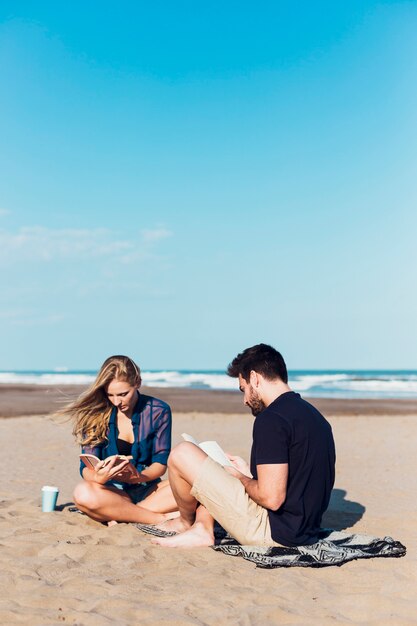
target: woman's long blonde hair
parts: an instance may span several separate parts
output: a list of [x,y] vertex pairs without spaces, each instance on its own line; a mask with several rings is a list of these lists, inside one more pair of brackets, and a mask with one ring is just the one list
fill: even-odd
[[121,355],[116,355],[108,358],[103,364],[95,380],[89,388],[79,396],[79,398],[63,409],[58,412],[59,415],[71,417],[74,422],[73,433],[79,443],[83,445],[97,445],[105,441],[111,411],[113,406],[106,395],[107,387],[113,379],[117,379],[139,388],[141,384],[140,369],[131,358]]

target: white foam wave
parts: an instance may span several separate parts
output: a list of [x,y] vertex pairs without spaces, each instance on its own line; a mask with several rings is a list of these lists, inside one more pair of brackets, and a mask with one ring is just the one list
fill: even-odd
[[225,374],[197,372],[185,373],[177,371],[159,372],[142,372],[143,384],[156,387],[188,387],[205,388],[223,390],[237,390],[237,383],[235,379],[232,379]]
[[0,373],[0,384],[4,384],[17,385],[21,384],[42,385],[79,385],[90,384],[95,379],[95,375],[79,374],[66,374],[62,373],[58,374],[48,373],[37,373],[23,374],[11,372]]
[[308,375],[303,375],[291,377],[289,379],[289,384],[295,391],[299,392],[308,390],[317,386],[332,385],[342,383],[350,378],[348,374],[310,374]]
[[[289,383],[291,388],[307,396],[316,397],[353,397],[360,398],[372,397],[389,398],[402,397],[417,398],[417,372],[392,372],[291,372]],[[225,372],[162,370],[160,371],[143,371],[142,376],[144,385],[163,388],[172,387],[209,389],[220,390],[238,390],[238,380],[228,377]],[[0,372],[0,384],[8,384],[17,385],[22,384],[45,385],[89,385],[95,378],[96,372],[55,371],[46,372]]]
[[417,393],[417,381],[407,380],[351,380],[338,385],[338,389],[342,389],[356,391],[361,391],[380,392],[378,391],[388,392],[393,391],[402,393],[405,392],[410,392]]
[[356,398],[377,397],[384,398],[417,397],[417,374],[388,373],[370,374],[351,373],[353,374],[317,375],[305,375],[290,381],[290,385],[294,390],[311,396]]

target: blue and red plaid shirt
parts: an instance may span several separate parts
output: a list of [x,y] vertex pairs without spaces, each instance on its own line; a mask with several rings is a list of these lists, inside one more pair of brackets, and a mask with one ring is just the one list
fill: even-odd
[[[171,448],[171,410],[168,404],[159,399],[139,393],[139,397],[132,416],[132,423],[134,438],[132,446],[132,458],[131,462],[139,472],[153,463],[157,462],[166,465]],[[93,454],[102,460],[112,455],[118,454],[117,443],[118,436],[117,419],[117,408],[113,407],[110,417],[106,440],[101,444],[94,446],[85,445],[81,447],[82,453]],[[85,465],[81,460],[80,465],[81,476]]]

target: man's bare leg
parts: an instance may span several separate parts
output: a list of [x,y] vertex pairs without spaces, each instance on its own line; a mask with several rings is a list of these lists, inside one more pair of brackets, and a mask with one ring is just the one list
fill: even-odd
[[173,449],[168,459],[169,479],[173,495],[177,503],[180,515],[176,518],[158,525],[159,528],[169,531],[182,532],[189,530],[194,524],[196,517],[196,510],[199,503],[190,493],[193,484],[207,456],[199,447],[189,442],[182,442]]
[[183,548],[206,547],[214,544],[214,519],[204,506],[200,505],[196,511],[196,518],[195,522],[191,528],[174,536],[168,537],[155,537],[150,541],[154,544],[174,548]]

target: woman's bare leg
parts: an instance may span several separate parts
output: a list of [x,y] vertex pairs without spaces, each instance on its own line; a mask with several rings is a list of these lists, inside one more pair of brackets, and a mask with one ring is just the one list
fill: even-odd
[[158,513],[134,504],[127,494],[115,488],[109,487],[90,481],[83,481],[76,486],[74,493],[74,501],[78,508],[94,520],[102,522],[114,521],[123,522],[133,522],[149,524],[157,524],[169,519],[169,515]]
[[143,500],[140,502],[140,506],[156,513],[169,513],[178,511],[178,506],[172,493],[168,479],[157,484],[155,490]]

